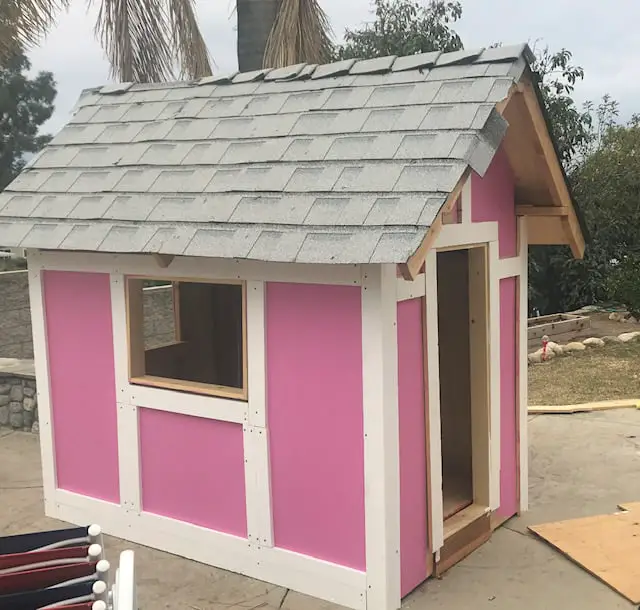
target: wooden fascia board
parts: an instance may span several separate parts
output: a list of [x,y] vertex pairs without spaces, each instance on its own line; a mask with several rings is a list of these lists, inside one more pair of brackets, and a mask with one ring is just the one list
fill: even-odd
[[566,208],[566,216],[562,219],[573,254],[576,258],[582,258],[584,254],[585,243],[584,238],[567,184],[541,109],[536,95],[530,82],[522,81],[518,84],[518,91],[522,96],[531,119],[542,150],[542,154],[546,162],[552,182],[553,188],[562,208]]
[[445,217],[450,213],[458,198],[461,196],[464,185],[471,177],[471,168],[468,167],[456,184],[438,213],[434,221],[429,228],[420,245],[411,257],[404,263],[398,265],[401,276],[406,280],[413,281],[417,276],[424,263],[427,254],[433,245],[444,224]]

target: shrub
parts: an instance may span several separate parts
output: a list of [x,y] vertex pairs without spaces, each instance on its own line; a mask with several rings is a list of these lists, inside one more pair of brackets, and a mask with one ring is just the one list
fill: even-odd
[[614,265],[613,270],[608,281],[608,286],[611,298],[625,306],[630,313],[636,318],[640,318],[640,253],[628,254]]

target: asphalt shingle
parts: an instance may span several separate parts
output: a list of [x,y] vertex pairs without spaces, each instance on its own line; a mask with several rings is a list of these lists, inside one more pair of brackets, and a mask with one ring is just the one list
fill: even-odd
[[207,77],[195,83],[120,84],[84,91],[70,122],[0,196],[0,244],[7,246],[112,252],[154,252],[192,256],[250,258],[259,260],[323,263],[404,262],[415,251],[449,194],[469,166],[481,174],[487,169],[508,127],[495,108],[523,73],[532,57],[526,44],[509,47],[358,60],[346,60],[320,66],[301,64],[277,69]]

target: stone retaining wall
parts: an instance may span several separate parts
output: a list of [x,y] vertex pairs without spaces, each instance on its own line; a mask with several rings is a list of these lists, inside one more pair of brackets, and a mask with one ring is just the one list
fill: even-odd
[[[33,359],[33,350],[28,285],[28,274],[26,270],[0,272],[0,358]],[[167,286],[145,288],[143,300],[145,328],[145,344],[147,348],[162,344],[173,338],[174,321],[171,288]]]
[[28,275],[26,271],[0,272],[0,357],[8,358],[27,359],[33,358],[33,353],[28,284]]
[[35,432],[39,431],[37,404],[36,384],[35,379],[26,377],[0,373],[0,427],[9,427],[16,430],[22,430]]

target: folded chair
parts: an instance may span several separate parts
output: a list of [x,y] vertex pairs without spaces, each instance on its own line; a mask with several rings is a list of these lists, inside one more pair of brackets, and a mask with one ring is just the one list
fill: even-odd
[[100,527],[93,525],[88,527],[34,533],[0,538],[0,610],[40,610],[44,608],[90,610],[96,601],[108,601],[109,563],[103,559],[102,537]]
[[135,568],[135,557],[133,551],[128,550],[120,553],[119,565],[115,572],[115,577],[113,585],[108,592],[106,600],[98,600],[92,605],[92,610],[138,610],[136,589]]

